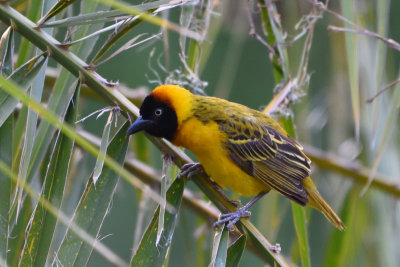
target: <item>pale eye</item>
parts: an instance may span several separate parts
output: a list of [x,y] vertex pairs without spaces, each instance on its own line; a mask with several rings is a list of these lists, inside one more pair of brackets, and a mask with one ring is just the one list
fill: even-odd
[[155,115],[157,116],[161,116],[163,111],[160,107],[158,110],[157,108],[154,112]]

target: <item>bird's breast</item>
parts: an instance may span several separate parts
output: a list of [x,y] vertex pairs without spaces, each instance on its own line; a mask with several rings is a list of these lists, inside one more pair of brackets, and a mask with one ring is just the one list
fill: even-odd
[[216,183],[223,187],[229,187],[234,191],[244,196],[252,196],[264,191],[269,190],[269,187],[264,183],[249,175],[240,169],[230,158],[227,150],[224,145],[227,137],[225,133],[219,129],[219,125],[213,121],[205,123],[194,117],[186,121],[179,127],[173,140],[173,144],[184,147],[193,152],[204,168],[207,174],[212,177]]
[[184,147],[190,150],[195,154],[207,152],[211,151],[216,148],[214,147],[221,143],[224,137],[222,132],[218,129],[218,124],[212,121],[205,123],[199,120],[195,117],[191,117],[191,118],[182,123],[178,128],[174,138],[172,141],[175,145]]

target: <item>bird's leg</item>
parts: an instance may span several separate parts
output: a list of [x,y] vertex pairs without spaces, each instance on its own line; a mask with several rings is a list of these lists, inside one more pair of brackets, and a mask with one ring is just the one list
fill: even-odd
[[200,174],[206,174],[206,173],[203,167],[200,163],[186,163],[188,164],[184,164],[181,168],[181,171],[179,175],[178,174],[178,179],[180,179],[186,176],[189,180],[193,175]]
[[231,204],[235,207],[241,206],[241,204],[240,200],[232,200],[227,197],[224,193],[223,188],[220,186],[215,182],[210,179],[211,184],[212,186],[215,190],[223,199]]
[[218,221],[214,223],[214,227],[216,227],[227,222],[228,222],[227,227],[228,229],[233,225],[241,218],[246,218],[250,217],[251,213],[251,212],[247,210],[256,202],[266,194],[268,192],[261,192],[245,205],[234,212],[226,213],[221,215],[219,220]]

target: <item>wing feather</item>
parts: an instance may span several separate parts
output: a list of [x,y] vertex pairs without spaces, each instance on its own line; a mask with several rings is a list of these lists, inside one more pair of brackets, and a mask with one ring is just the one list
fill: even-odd
[[307,194],[301,182],[301,181],[309,176],[311,170],[310,161],[302,151],[302,147],[293,139],[281,133],[273,127],[280,127],[271,124],[262,119],[256,120],[248,120],[240,118],[238,119],[233,119],[228,122],[224,121],[220,123],[220,129],[224,131],[228,137],[226,144],[230,157],[243,171],[256,178],[264,182],[284,195],[302,205],[305,205],[308,201]]

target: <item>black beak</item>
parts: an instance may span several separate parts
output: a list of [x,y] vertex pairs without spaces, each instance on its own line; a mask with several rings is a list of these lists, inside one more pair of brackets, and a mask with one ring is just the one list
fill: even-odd
[[126,135],[130,135],[146,129],[147,127],[148,126],[153,123],[151,120],[145,120],[140,116],[129,128],[126,134]]

